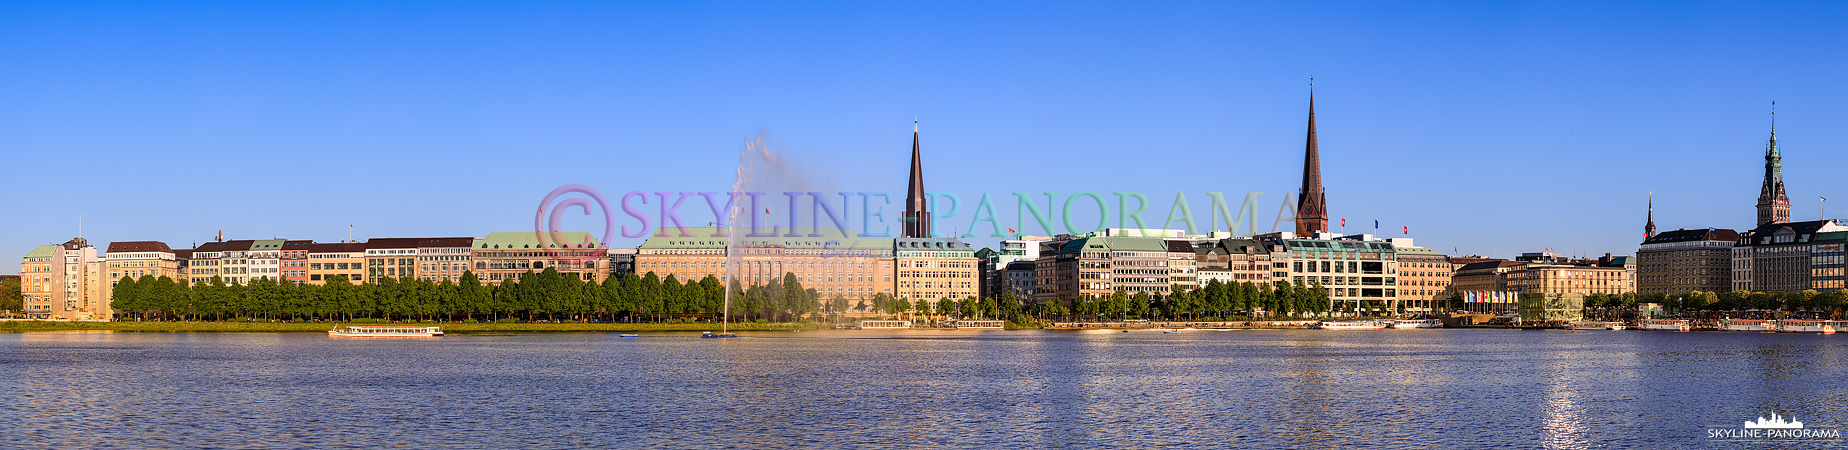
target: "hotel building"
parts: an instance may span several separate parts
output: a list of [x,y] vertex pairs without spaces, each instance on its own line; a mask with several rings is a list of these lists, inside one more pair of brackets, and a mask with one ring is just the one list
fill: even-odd
[[344,276],[351,284],[363,284],[366,279],[366,244],[357,242],[344,242],[342,243],[311,243],[307,250],[308,268],[308,284],[323,285],[333,276]]
[[75,238],[63,244],[37,246],[23,258],[21,266],[21,291],[24,312],[28,318],[37,319],[85,320],[109,320],[113,314],[107,294],[108,281],[103,260],[83,238]]

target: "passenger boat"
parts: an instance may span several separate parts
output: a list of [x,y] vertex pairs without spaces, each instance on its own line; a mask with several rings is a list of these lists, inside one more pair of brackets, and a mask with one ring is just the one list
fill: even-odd
[[865,330],[880,330],[903,329],[911,329],[912,323],[907,320],[862,320],[857,322],[856,329]]
[[1762,332],[1775,331],[1777,328],[1775,321],[1764,319],[1728,319],[1721,322],[1720,327],[1721,331],[1757,331]]
[[1848,321],[1822,320],[1792,320],[1778,320],[1775,324],[1776,331],[1780,332],[1833,334],[1837,332],[1848,331]]
[[958,320],[954,322],[953,327],[957,329],[1005,329],[1005,322],[1000,320]]
[[1389,328],[1398,329],[1436,328],[1442,328],[1444,323],[1439,319],[1424,319],[1422,320],[1398,320],[1391,323]]
[[618,336],[621,337],[638,337],[641,335],[634,333],[623,333]]
[[1623,322],[1607,321],[1574,321],[1568,323],[1568,327],[1573,330],[1622,330],[1626,328]]
[[1374,320],[1343,320],[1341,321],[1323,321],[1310,325],[1310,329],[1339,330],[1376,329],[1385,329],[1389,325],[1385,322]]
[[1638,319],[1638,328],[1644,330],[1667,331],[1691,331],[1691,325],[1689,321],[1684,319]]
[[328,331],[330,337],[435,337],[444,335],[440,327],[426,326],[347,326],[337,327]]

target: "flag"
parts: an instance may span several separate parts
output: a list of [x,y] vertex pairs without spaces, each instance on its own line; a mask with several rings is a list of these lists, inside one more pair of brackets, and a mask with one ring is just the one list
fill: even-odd
[[1404,233],[1405,235],[1409,235],[1409,226],[1405,226],[1404,229]]
[[1345,218],[1341,218],[1340,221],[1341,226],[1344,227],[1345,227]]
[[1009,228],[1007,229],[1009,233],[1015,233],[1015,230],[1011,228]]
[[1379,227],[1379,221],[1377,220],[1375,220],[1375,225],[1376,231]]

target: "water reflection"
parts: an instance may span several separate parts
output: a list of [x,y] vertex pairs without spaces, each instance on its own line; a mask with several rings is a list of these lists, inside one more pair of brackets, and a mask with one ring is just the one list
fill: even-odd
[[1600,334],[1485,330],[1432,330],[1354,334],[1306,331],[1159,333],[1053,332],[860,332],[746,333],[742,339],[704,340],[691,333],[651,333],[635,339],[591,332],[457,337],[412,341],[331,340],[314,334],[0,334],[0,433],[27,448],[339,448],[386,443],[404,447],[481,448],[954,448],[1011,446],[1069,448],[1237,447],[1256,448],[1426,448],[1430,447],[1661,448],[1703,447],[1702,429],[1778,412],[1820,427],[1844,425],[1847,337],[1764,334],[1608,332]]

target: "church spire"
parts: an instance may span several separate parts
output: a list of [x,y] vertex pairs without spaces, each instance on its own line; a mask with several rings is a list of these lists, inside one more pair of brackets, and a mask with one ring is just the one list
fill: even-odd
[[1295,215],[1296,221],[1296,235],[1311,235],[1315,233],[1329,231],[1324,192],[1319,167],[1319,155],[1313,98],[1313,84],[1311,80],[1311,90],[1309,102],[1309,111],[1302,184],[1299,194],[1299,204]]
[[1790,221],[1789,203],[1781,173],[1781,154],[1775,134],[1775,101],[1773,103],[1771,135],[1768,141],[1765,156],[1765,171],[1757,206],[1757,225],[1763,225],[1769,223],[1786,223]]
[[903,213],[902,219],[903,223],[902,237],[913,238],[919,238],[930,237],[930,214],[928,210],[928,196],[925,192],[922,179],[921,158],[917,123],[914,119],[914,132],[909,184],[906,200],[906,209]]
[[1649,196],[1647,221],[1645,228],[1645,238],[1647,239],[1653,237],[1657,228],[1653,221],[1653,194]]

